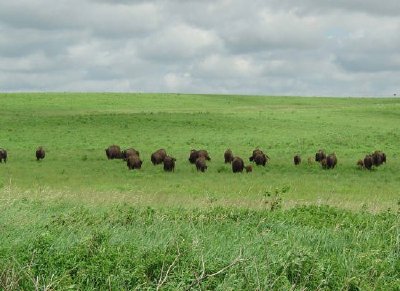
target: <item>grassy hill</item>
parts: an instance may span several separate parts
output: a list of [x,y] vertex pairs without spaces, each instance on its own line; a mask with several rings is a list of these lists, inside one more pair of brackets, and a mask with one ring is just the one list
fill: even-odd
[[[400,246],[399,189],[400,99],[274,97],[166,94],[61,93],[19,94],[0,94],[0,146],[8,150],[8,163],[0,165],[0,288],[8,290],[21,289],[190,289],[249,290],[316,289],[372,289],[397,290],[400,285]],[[255,167],[252,173],[233,174],[229,165],[224,165],[223,154],[228,147],[247,162],[255,146],[262,149],[272,158],[266,167]],[[125,163],[119,160],[107,160],[104,149],[112,144],[118,144],[123,148],[133,147],[139,151],[144,162],[141,170],[128,171]],[[151,152],[164,147],[177,161],[175,173],[165,173],[161,166],[153,166],[150,161]],[[356,168],[356,161],[376,149],[384,151],[388,160],[386,164],[371,171]],[[211,157],[206,173],[200,173],[187,161],[191,148],[207,149]],[[334,170],[323,170],[319,164],[306,162],[321,148],[337,154],[338,164]],[[35,150],[40,144],[46,149],[46,158],[39,163],[35,158]],[[292,159],[295,154],[301,154],[303,163],[295,168]]]

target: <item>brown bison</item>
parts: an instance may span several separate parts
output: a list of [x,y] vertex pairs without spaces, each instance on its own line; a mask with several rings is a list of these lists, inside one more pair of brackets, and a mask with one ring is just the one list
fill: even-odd
[[0,149],[0,162],[1,164],[3,160],[5,164],[7,161],[7,151],[5,149],[1,148]]
[[364,167],[369,170],[371,170],[374,162],[373,163],[373,159],[372,155],[366,155],[363,161]]
[[374,151],[376,152],[372,153],[373,165],[375,166],[379,166],[384,163],[386,163],[386,157],[385,153],[384,153],[380,151]]
[[254,159],[253,159],[256,164],[256,165],[260,165],[265,166],[268,160],[267,156],[263,153],[260,153],[255,155]]
[[36,151],[36,155],[37,161],[38,161],[45,158],[45,151],[41,145],[40,147],[38,147]]
[[139,151],[138,151],[133,148],[129,148],[127,149],[122,151],[121,154],[122,159],[125,161],[131,156],[135,156],[139,157],[140,155]]
[[127,166],[129,170],[134,169],[141,169],[142,161],[140,159],[137,155],[131,155],[127,157]]
[[336,154],[332,153],[333,154],[329,154],[326,158],[326,167],[327,169],[331,169],[335,168],[335,167],[337,164],[337,159]]
[[233,160],[234,159],[233,154],[231,149],[227,149],[224,154],[224,157],[225,163],[231,163]]
[[320,149],[315,155],[315,161],[318,162],[322,162],[322,159],[323,161],[326,157],[326,154],[324,150]]
[[108,159],[121,159],[123,158],[121,150],[119,146],[117,145],[112,145],[105,149],[106,154]]
[[247,173],[252,172],[253,169],[251,165],[247,165],[246,167],[245,165],[245,169]]
[[174,171],[176,159],[172,157],[168,156],[166,156],[163,161],[164,171],[170,171],[168,172]]
[[295,165],[299,165],[301,163],[301,159],[300,155],[295,155],[293,159]]
[[166,150],[164,149],[160,149],[155,152],[151,154],[151,163],[152,161],[153,165],[157,165],[163,163],[164,160],[167,155]]
[[232,169],[233,173],[242,172],[243,172],[244,167],[244,163],[243,159],[242,159],[239,157],[235,157],[232,161]]
[[250,162],[254,161],[254,157],[255,159],[256,155],[261,154],[263,155],[264,154],[263,151],[259,149],[254,149],[256,150],[253,150],[252,156],[249,157],[249,161],[252,161]]
[[207,168],[206,162],[206,158],[204,156],[200,156],[202,157],[197,158],[195,163],[197,171],[205,172],[205,171]]
[[204,157],[204,159],[209,161],[212,159],[209,156],[208,152],[205,150],[198,150],[192,149],[190,153],[189,160],[190,163],[195,164],[197,159],[201,157]]
[[361,169],[364,168],[364,161],[361,159],[360,158],[357,162],[357,164],[355,165],[359,166],[357,167]]
[[324,159],[320,161],[321,165],[323,169],[327,169],[327,160],[325,157]]

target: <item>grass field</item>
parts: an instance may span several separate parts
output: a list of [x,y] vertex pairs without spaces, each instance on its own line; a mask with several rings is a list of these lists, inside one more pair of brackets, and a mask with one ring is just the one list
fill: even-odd
[[[1,94],[0,147],[7,149],[9,157],[7,164],[0,164],[0,282],[3,289],[65,288],[90,289],[150,288],[185,289],[189,287],[226,290],[249,289],[369,289],[400,290],[399,188],[400,99],[325,98],[158,94],[77,94],[63,93],[19,94]],[[260,147],[272,158],[266,167],[255,167],[252,173],[234,174],[223,162],[223,153],[228,148],[247,161],[254,147]],[[129,171],[121,160],[107,160],[104,149],[114,143],[124,148],[133,147],[139,151],[144,163],[141,170]],[[373,171],[359,170],[355,162],[376,149],[385,151],[388,162]],[[153,166],[150,161],[150,153],[164,147],[169,154],[177,158],[175,173],[165,173],[161,166]],[[191,148],[208,150],[212,159],[206,173],[198,173],[187,159]],[[332,170],[324,170],[316,163],[308,164],[306,160],[321,148],[338,156],[338,167]],[[46,158],[39,163],[35,158],[35,150],[40,144],[46,149]],[[291,159],[298,152],[304,162],[295,168]],[[204,278],[200,280],[204,264]]]

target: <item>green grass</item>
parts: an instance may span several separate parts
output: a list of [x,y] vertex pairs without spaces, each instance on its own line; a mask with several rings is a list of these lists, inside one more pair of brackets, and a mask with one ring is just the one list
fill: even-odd
[[[0,147],[8,149],[9,161],[0,165],[0,289],[90,289],[151,289],[184,290],[191,286],[195,289],[240,290],[316,290],[400,290],[400,175],[399,147],[400,141],[400,99],[274,97],[164,94],[121,94],[19,93],[15,94],[0,94]],[[233,174],[229,166],[223,163],[223,154],[227,147],[247,161],[253,149],[260,146],[272,159],[266,167],[255,167],[253,173]],[[139,150],[144,163],[141,170],[129,171],[123,161],[106,159],[104,148],[115,143],[124,148],[133,147]],[[372,171],[356,169],[356,160],[377,149],[387,153],[388,163]],[[164,148],[177,159],[176,172],[168,173],[150,163],[150,154],[158,148]],[[317,163],[307,164],[307,158],[312,157],[320,147],[338,155],[338,167],[332,170],[323,170]],[[212,158],[206,173],[198,173],[187,159],[191,148],[208,150]],[[35,158],[35,150],[40,144],[46,149],[46,158],[39,163]],[[304,162],[298,167],[293,166],[292,157],[300,153]]]

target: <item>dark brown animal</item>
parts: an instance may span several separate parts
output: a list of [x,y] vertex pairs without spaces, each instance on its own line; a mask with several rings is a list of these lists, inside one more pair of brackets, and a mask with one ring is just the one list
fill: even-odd
[[321,165],[323,169],[327,169],[327,160],[325,157],[324,159],[320,161]]
[[189,160],[189,162],[193,164],[196,163],[196,160],[201,157],[204,157],[204,159],[209,161],[212,159],[209,156],[208,152],[205,150],[198,150],[192,149],[190,153]]
[[41,145],[40,147],[38,147],[36,151],[36,155],[37,161],[38,161],[45,158],[45,151]]
[[224,157],[225,163],[231,163],[233,160],[234,159],[233,154],[231,149],[227,149],[224,154]]
[[244,167],[244,163],[243,159],[242,159],[239,157],[234,157],[234,159],[232,161],[232,169],[233,173],[243,172]]
[[195,161],[197,171],[205,172],[205,171],[207,168],[206,162],[206,158],[202,156],[198,158],[197,157],[196,163]]
[[361,169],[364,168],[364,161],[361,159],[360,158],[357,162],[357,164],[355,165],[359,166],[357,167]]
[[369,170],[371,170],[373,165],[373,157],[370,155],[366,155],[363,161],[364,165],[365,168]]
[[168,172],[174,171],[176,159],[172,157],[168,156],[166,156],[163,161],[164,172],[165,171],[170,171]]
[[3,160],[5,164],[7,161],[7,151],[5,149],[1,148],[0,149],[0,162],[1,164]]
[[337,159],[336,154],[332,153],[334,154],[329,154],[326,158],[326,167],[327,169],[331,169],[335,168],[335,167],[337,164]]
[[245,165],[245,169],[247,173],[252,172],[253,169],[251,165],[247,165],[246,167]]
[[315,155],[315,161],[320,162],[326,158],[326,154],[324,150],[320,149]]
[[138,156],[136,155],[131,155],[127,157],[127,166],[129,170],[136,169],[141,169],[142,162]]
[[262,150],[258,149],[254,149],[256,150],[253,150],[252,156],[249,157],[249,161],[252,161],[250,162],[254,161],[255,156],[259,154],[264,154]]
[[253,160],[257,164],[255,165],[260,165],[265,166],[268,160],[266,155],[263,153],[259,153],[258,155],[257,153]]
[[374,151],[376,152],[372,153],[373,165],[378,167],[379,166],[386,162],[386,156],[383,152],[379,151]]
[[117,145],[112,145],[105,149],[106,154],[108,159],[121,159],[123,158],[121,150],[119,146]]
[[124,161],[126,161],[127,160],[129,156],[135,156],[140,157],[140,155],[139,151],[138,151],[133,148],[129,148],[129,149],[124,150],[121,152],[121,156]]
[[167,155],[166,150],[164,149],[159,149],[151,155],[151,163],[152,161],[153,165],[157,165],[163,163],[164,160]]
[[295,155],[293,159],[295,165],[299,165],[301,163],[301,159],[300,155]]

